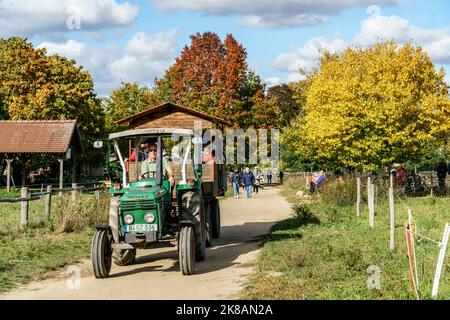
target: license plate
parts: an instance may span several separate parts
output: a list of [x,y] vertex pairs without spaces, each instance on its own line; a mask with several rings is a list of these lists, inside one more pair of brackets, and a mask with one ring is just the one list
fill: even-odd
[[158,224],[136,224],[132,225],[128,225],[124,226],[124,231],[127,232],[142,232],[157,231],[158,226],[156,225]]

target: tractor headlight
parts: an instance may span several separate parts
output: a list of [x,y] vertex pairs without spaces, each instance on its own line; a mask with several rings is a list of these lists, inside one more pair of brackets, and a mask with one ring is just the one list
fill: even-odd
[[134,221],[134,217],[131,215],[129,214],[125,216],[124,219],[125,223],[129,225],[133,223]]
[[152,213],[147,213],[144,217],[145,221],[150,224],[154,222],[155,220],[155,215]]

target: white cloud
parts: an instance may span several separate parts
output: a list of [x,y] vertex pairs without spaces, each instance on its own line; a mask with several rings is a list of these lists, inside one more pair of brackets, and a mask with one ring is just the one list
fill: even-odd
[[32,0],[0,0],[0,37],[7,37],[15,35],[24,36],[44,35],[50,33],[64,33],[76,29],[91,31],[128,26],[136,20],[139,11],[138,7],[127,2],[123,3],[119,3],[115,0],[42,0],[38,1]]
[[371,5],[385,5],[398,3],[400,0],[343,0],[339,1],[333,0],[280,0],[276,1],[270,0],[194,0],[190,1],[180,0],[151,0],[155,7],[162,11],[178,11],[199,12],[208,15],[213,15],[224,16],[231,15],[244,16],[239,22],[240,26],[269,28],[290,27],[299,27],[318,24],[326,22],[326,15],[337,15],[343,10],[355,7],[365,7]]
[[265,79],[264,82],[268,88],[269,87],[275,86],[281,84],[281,78],[277,77],[272,77]]
[[298,15],[266,15],[262,16],[254,15],[249,15],[244,17],[239,21],[239,25],[246,27],[275,28],[286,27],[296,28],[294,27],[300,27],[324,23],[328,20],[324,17],[319,15],[314,15],[300,14]]
[[399,43],[411,42],[422,45],[423,49],[427,51],[431,59],[436,63],[450,63],[450,28],[434,29],[425,29],[412,25],[406,20],[397,16],[377,16],[366,19],[362,22],[360,31],[356,35],[354,39],[355,43],[362,46],[369,46],[380,40],[394,40]]
[[159,77],[163,75],[166,68],[172,64],[179,50],[176,40],[177,31],[173,30],[165,33],[160,33],[152,35],[141,32],[135,33],[122,50],[111,44],[103,46],[97,45],[90,45],[73,40],[69,40],[65,42],[43,42],[38,46],[39,48],[46,47],[48,54],[57,54],[71,58],[76,60],[77,64],[82,65],[90,72],[94,79],[96,92],[102,95],[106,95],[119,86],[121,82],[135,82],[148,85],[152,84],[155,77]]
[[300,67],[306,71],[311,71],[316,66],[322,52],[326,50],[333,52],[340,51],[346,47],[346,42],[337,36],[332,38],[316,37],[309,40],[307,42],[304,46],[291,52],[278,54],[274,62],[274,67],[279,70],[288,73],[288,80],[293,81],[300,80],[301,76],[299,72]]
[[[325,38],[327,37],[318,37],[308,40],[303,47],[284,53],[279,54],[274,61],[275,69],[288,73],[288,80],[296,79],[300,76],[298,72],[300,67],[308,71],[317,65],[322,50],[327,50],[333,52],[339,51],[350,45],[355,45],[359,47],[367,47],[379,41],[394,40],[398,43],[402,43],[411,42],[422,46],[424,50],[428,53],[433,62],[439,64],[450,64],[450,28],[432,29],[421,28],[413,25],[407,20],[397,16],[385,16],[379,15],[379,11],[362,21],[360,29],[355,35],[352,42],[348,43],[339,37]],[[369,9],[367,13],[374,13]]]

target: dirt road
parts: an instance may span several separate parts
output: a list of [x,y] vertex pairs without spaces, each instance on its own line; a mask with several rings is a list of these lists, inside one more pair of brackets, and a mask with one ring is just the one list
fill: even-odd
[[[63,270],[50,279],[29,284],[5,295],[1,295],[0,299],[174,299],[178,300],[205,299],[236,299],[246,278],[252,273],[255,260],[259,251],[259,244],[263,236],[268,233],[272,224],[288,217],[290,212],[290,207],[287,201],[279,195],[277,190],[273,188],[268,188],[252,199],[243,198],[239,199],[228,199],[220,201],[222,217],[221,238],[214,241],[212,247],[207,249],[206,261],[196,262],[196,271],[194,275],[188,276],[181,275],[177,259],[177,252],[174,246],[145,250],[139,250],[135,265],[120,267],[113,265],[110,278],[104,279],[95,279],[91,270],[90,260],[85,260],[75,266],[70,267]],[[68,277],[68,269],[74,270],[81,273],[81,278]]]

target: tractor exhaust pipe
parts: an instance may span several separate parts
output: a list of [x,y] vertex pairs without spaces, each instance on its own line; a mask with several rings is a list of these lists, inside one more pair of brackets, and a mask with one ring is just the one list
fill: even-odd
[[163,152],[162,143],[162,139],[160,135],[157,139],[157,149],[156,176],[156,181],[158,186],[162,186],[163,182],[163,173],[164,175],[163,168],[163,159],[162,150]]

